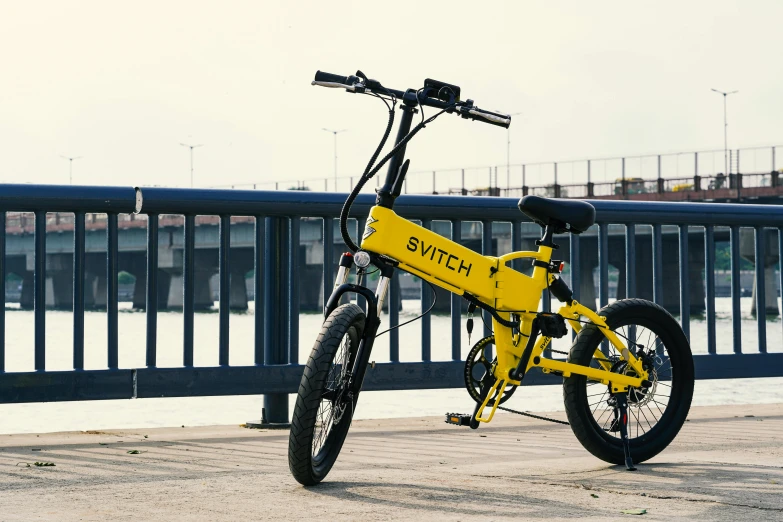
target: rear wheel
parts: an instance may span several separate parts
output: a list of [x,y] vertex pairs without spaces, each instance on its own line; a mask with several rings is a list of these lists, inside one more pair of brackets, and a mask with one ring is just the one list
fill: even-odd
[[325,321],[308,360],[300,385],[292,418],[289,442],[289,467],[295,479],[305,486],[315,485],[324,479],[336,461],[350,426],[357,398],[349,393],[347,375],[354,364],[365,324],[365,314],[357,305],[347,304],[337,308]]
[[[625,299],[603,308],[598,314],[605,317],[607,325],[619,336],[622,342],[635,347],[634,352],[642,361],[652,384],[649,388],[630,388],[627,395],[629,417],[628,431],[631,456],[635,462],[643,462],[663,451],[673,440],[684,423],[691,403],[694,383],[694,367],[689,343],[677,321],[659,305],[640,299]],[[614,420],[614,400],[608,386],[588,379],[584,376],[574,374],[564,380],[564,402],[569,421],[577,438],[588,451],[602,460],[616,464],[624,464],[624,456],[618,425]],[[600,328],[589,324],[578,335],[571,349],[568,361],[579,365],[601,368],[594,356],[596,349],[601,349],[612,364],[611,371],[635,376],[632,369],[628,367],[612,344],[607,341]]]

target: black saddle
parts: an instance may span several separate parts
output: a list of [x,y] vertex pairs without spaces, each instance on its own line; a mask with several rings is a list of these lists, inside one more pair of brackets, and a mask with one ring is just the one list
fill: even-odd
[[518,204],[520,210],[535,222],[543,226],[555,225],[555,233],[569,232],[579,234],[588,229],[595,222],[595,208],[589,203],[583,201],[571,200],[550,199],[532,195],[522,197]]

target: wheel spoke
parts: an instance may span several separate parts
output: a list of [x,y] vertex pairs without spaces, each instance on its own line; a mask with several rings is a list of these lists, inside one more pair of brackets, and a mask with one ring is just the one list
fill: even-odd
[[[633,439],[644,436],[654,430],[662,420],[667,423],[673,390],[676,374],[673,367],[671,348],[666,345],[655,331],[661,331],[655,326],[650,328],[630,322],[614,327],[615,334],[622,339],[643,363],[652,384],[646,388],[630,388],[627,394],[629,415],[634,425],[628,427],[629,436]],[[603,390],[594,388],[600,381],[591,381],[585,378],[585,386],[584,403],[597,425],[607,431],[614,421],[614,407],[609,404],[611,396],[605,386]],[[597,348],[603,351],[611,366],[611,372],[632,376],[637,375],[628,363],[622,359],[615,346],[607,342],[604,335],[599,341]],[[590,361],[590,367],[603,369],[603,367],[593,356]],[[608,432],[608,435],[619,438],[619,433]]]

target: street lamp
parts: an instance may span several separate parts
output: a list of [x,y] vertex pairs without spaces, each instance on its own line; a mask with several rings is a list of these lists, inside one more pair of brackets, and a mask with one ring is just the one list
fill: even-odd
[[729,92],[725,92],[712,88],[711,90],[722,95],[723,96],[724,114],[724,174],[727,175],[729,174],[728,169],[727,144],[727,103],[726,99],[728,95],[737,93],[739,91],[737,90]]
[[60,157],[69,161],[69,184],[72,184],[72,162],[77,159],[81,159],[83,157],[73,157],[63,156],[61,155]]
[[[510,138],[510,125],[507,129],[507,184],[510,184],[510,147],[511,143]],[[517,112],[507,115],[510,117],[520,115],[523,113]],[[507,188],[511,188],[508,185]]]
[[181,146],[189,147],[190,151],[190,173],[191,189],[194,185],[193,166],[193,149],[199,147],[203,146],[202,144],[192,145],[184,143],[180,143]]
[[335,188],[335,192],[337,189],[337,134],[347,131],[347,129],[335,130],[328,129],[326,128],[321,129],[333,134],[334,138],[334,170]]

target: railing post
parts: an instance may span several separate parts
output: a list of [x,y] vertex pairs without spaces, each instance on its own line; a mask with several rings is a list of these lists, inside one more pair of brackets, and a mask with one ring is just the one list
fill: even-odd
[[707,339],[708,354],[716,354],[716,327],[715,323],[716,319],[715,306],[715,283],[714,272],[715,254],[714,229],[712,225],[705,226],[704,246],[705,258],[705,277],[706,299]]
[[765,273],[766,251],[766,238],[764,228],[759,226],[755,228],[755,250],[754,252],[755,262],[756,308],[758,349],[760,353],[767,353],[766,338],[766,298]]
[[734,353],[738,354],[742,353],[741,328],[741,309],[740,300],[741,296],[740,261],[740,227],[735,225],[731,227],[730,231],[731,271],[731,288],[732,310],[733,344],[733,349]]
[[624,156],[621,160],[621,176],[622,174],[621,183],[621,189],[623,197],[626,198],[628,194],[626,178],[625,159]]
[[[264,293],[265,284],[263,279],[264,275],[265,222],[265,218],[260,215],[255,216],[254,236],[254,365],[264,365]],[[325,263],[324,267],[330,264]]]
[[598,245],[599,277],[599,308],[605,307],[608,303],[608,268],[609,264],[608,253],[608,229],[609,225],[605,223],[599,223]]
[[[288,237],[290,256],[288,261],[286,270],[288,277],[288,342],[289,354],[287,364],[298,364],[299,334],[300,298],[299,283],[300,251],[300,230],[301,220],[299,216],[292,216],[290,219],[290,232]],[[356,236],[360,239],[364,229],[364,224],[360,223],[359,234]],[[366,312],[366,306],[361,303],[359,304]]]
[[[451,293],[451,330],[452,352],[452,360],[461,360],[461,317],[462,297],[455,293]],[[451,238],[454,243],[462,244],[461,235],[462,221],[456,220],[451,222],[452,236]],[[512,236],[512,245],[514,245],[514,236]],[[518,226],[515,221],[514,226]]]
[[[485,256],[490,256],[494,255],[492,247],[492,222],[488,220],[484,220],[482,223],[482,240],[481,253]],[[491,327],[487,325],[492,325],[492,316],[486,311],[482,311],[484,318],[484,337],[492,335]]]
[[662,259],[662,230],[660,224],[654,224],[653,227],[652,245],[653,267],[653,301],[657,304],[661,305],[663,302],[663,287],[662,280],[663,276]]
[[[427,362],[431,361],[431,325],[430,314],[425,313],[432,304],[432,288],[422,278],[420,291],[421,313],[425,315],[421,316],[421,360]],[[432,220],[422,220],[422,227],[428,230],[432,228]]]
[[490,167],[488,167],[489,184],[488,187],[488,194],[486,195],[490,196],[492,192],[492,168]]
[[158,298],[158,243],[159,239],[158,228],[159,223],[157,214],[147,214],[147,246],[146,269],[146,304],[145,308],[146,320],[146,367],[156,367],[157,314]]
[[688,225],[683,224],[679,226],[679,272],[680,294],[680,320],[683,331],[690,341],[690,295],[689,272],[690,268],[689,264]]
[[219,366],[229,366],[229,349],[230,338],[229,334],[230,320],[230,215],[221,215],[219,225],[219,251],[218,249],[219,274]]
[[36,371],[45,371],[45,348],[46,344],[45,333],[45,300],[46,278],[46,212],[38,211],[35,213],[34,262],[34,327],[35,331],[34,366]]
[[[85,269],[84,265],[85,259],[85,216],[83,212],[74,212],[74,243],[73,266],[73,370],[83,370],[84,366],[84,276]],[[6,229],[4,221],[5,213],[2,212],[3,219],[2,230]],[[3,276],[1,280],[5,280],[4,273],[0,271]],[[0,370],[2,367],[2,362],[0,362]],[[4,301],[4,291],[2,297]]]
[[587,197],[590,198],[594,197],[594,183],[590,182],[588,182],[587,185]]
[[[194,361],[193,357],[194,337],[194,311],[195,289],[195,216],[191,214],[185,216],[184,223],[183,239],[184,243],[183,256],[183,276],[182,280],[183,286],[183,366],[192,368]],[[157,266],[153,270],[157,273]]]
[[118,222],[116,213],[107,213],[107,252],[106,271],[107,283],[106,287],[107,311],[108,357],[108,365],[109,369],[118,369],[118,256]]
[[[264,360],[266,365],[288,364],[288,343],[286,313],[288,309],[287,302],[288,295],[287,278],[284,277],[288,254],[286,247],[286,238],[288,230],[286,217],[267,217],[265,225],[264,274],[264,336]],[[262,417],[262,423],[284,424],[289,422],[288,413],[288,394],[264,394]]]

